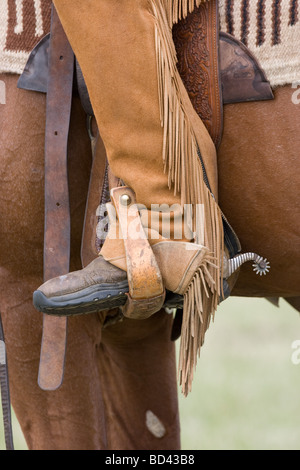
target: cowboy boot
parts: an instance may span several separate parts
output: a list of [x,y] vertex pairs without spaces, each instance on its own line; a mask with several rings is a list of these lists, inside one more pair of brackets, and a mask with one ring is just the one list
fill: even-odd
[[[138,204],[146,208],[145,219],[151,219],[151,206],[166,204],[170,207],[174,205],[188,206],[190,210],[190,226],[194,236],[178,241],[172,239],[172,229],[169,240],[163,240],[159,249],[151,245],[155,260],[149,258],[153,264],[157,263],[158,293],[161,285],[184,295],[183,325],[182,329],[183,347],[181,366],[184,384],[191,374],[210,319],[218,304],[221,293],[222,268],[224,251],[222,214],[217,204],[217,171],[215,147],[204,125],[193,108],[176,67],[176,53],[172,37],[172,25],[200,4],[202,0],[138,0],[91,0],[84,2],[77,0],[53,0],[58,14],[83,73],[101,136],[106,148],[108,161],[113,174],[133,190]],[[76,297],[81,299],[81,309],[85,308],[81,297],[87,297],[87,311],[91,304],[90,294],[97,285],[96,298],[101,297],[96,309],[107,309],[117,305],[126,290],[126,274],[108,266],[119,257],[122,250],[122,237],[106,241],[99,258],[88,267],[76,273],[60,277],[40,287],[35,294],[35,299],[41,296],[56,303],[56,312],[64,308],[64,300]],[[195,248],[200,253],[194,260],[189,249]],[[105,301],[101,302],[107,296],[115,297],[116,304]],[[156,304],[157,311],[163,304],[163,294],[159,293],[160,302]],[[181,291],[176,289],[183,279],[188,279],[187,283],[183,282]],[[109,243],[109,256],[104,257]],[[130,256],[126,253],[126,263],[130,262]],[[181,267],[176,273],[173,267],[176,260],[176,268]],[[180,243],[189,243],[180,250]],[[106,291],[107,283],[112,290]]]
[[[165,308],[183,308],[183,296],[186,292],[193,278],[195,271],[202,269],[206,263],[214,266],[207,249],[203,246],[183,241],[172,241],[162,237],[157,229],[159,225],[161,230],[164,234],[170,227],[158,220],[151,227],[151,236],[146,235],[147,229],[145,219],[143,224],[142,218],[147,217],[147,209],[140,209],[136,211],[136,217],[131,220],[134,226],[133,250],[127,247],[130,240],[130,229],[126,235],[126,241],[120,235],[119,220],[110,220],[110,228],[104,245],[99,256],[83,269],[46,281],[34,294],[33,299],[35,307],[42,313],[67,316],[93,313],[118,307],[124,307],[129,296],[134,297],[134,293],[130,292],[129,270],[136,270],[139,262],[137,251],[142,251],[142,274],[138,273],[138,282],[143,285],[143,295],[139,292],[140,301],[137,308],[133,312],[123,308],[124,316],[137,319],[147,318],[161,308],[162,304],[150,309],[148,299],[156,296],[150,293],[154,279],[147,280],[152,275],[148,268],[155,266],[154,278],[162,277],[162,283],[154,293],[159,295],[164,287],[167,291],[167,299],[161,295],[161,301]],[[134,194],[130,188],[122,187],[111,192],[118,192],[121,200],[125,196],[131,200],[131,205],[136,203]],[[128,214],[130,207],[126,198],[126,226],[130,225]],[[137,223],[138,223],[143,237],[137,236]],[[146,309],[139,310],[146,299]],[[112,211],[109,207],[113,204],[106,204],[110,215]],[[202,274],[203,279],[208,275],[208,270]],[[192,235],[187,226],[185,234]],[[173,274],[168,273],[172,265]],[[149,261],[147,257],[147,249],[150,254]],[[138,248],[137,243],[143,244]]]
[[[50,280],[44,283],[33,295],[33,302],[36,309],[48,315],[63,316],[72,316],[99,312],[125,306],[129,292],[129,285],[127,275],[125,254],[121,255],[114,259],[106,259],[101,254],[83,269]],[[195,244],[187,248],[188,242],[160,241],[153,246],[153,251],[163,278],[166,295],[162,306],[166,309],[183,308],[183,297],[197,269],[201,266],[201,262],[207,253],[205,247]],[[137,312],[132,318],[137,319],[150,317],[154,312],[148,310],[139,317]],[[171,277],[168,271],[172,264],[175,273]],[[187,265],[181,264],[184,258]],[[118,268],[118,264],[122,266],[122,269]],[[205,261],[209,260],[208,256]]]

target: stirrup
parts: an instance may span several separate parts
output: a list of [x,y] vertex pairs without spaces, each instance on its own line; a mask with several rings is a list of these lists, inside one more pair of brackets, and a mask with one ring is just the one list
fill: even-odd
[[122,308],[122,312],[125,317],[135,319],[144,319],[149,317],[161,309],[164,303],[165,297],[165,291],[161,274],[157,262],[143,228],[136,203],[135,193],[127,186],[111,189],[111,198],[115,207],[121,230],[125,248],[129,289],[126,304]]

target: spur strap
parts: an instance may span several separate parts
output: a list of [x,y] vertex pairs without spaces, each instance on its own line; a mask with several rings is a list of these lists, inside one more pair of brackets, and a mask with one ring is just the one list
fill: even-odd
[[[47,90],[45,151],[45,226],[44,249],[44,282],[49,279],[69,272],[70,254],[70,219],[69,196],[67,164],[67,145],[71,110],[74,70],[74,55],[63,29],[54,6],[52,6],[51,37],[49,56],[49,74]],[[67,319],[63,317],[56,317],[43,315],[43,329],[38,382],[40,387],[45,390],[56,390],[61,384],[63,379],[67,330]]]

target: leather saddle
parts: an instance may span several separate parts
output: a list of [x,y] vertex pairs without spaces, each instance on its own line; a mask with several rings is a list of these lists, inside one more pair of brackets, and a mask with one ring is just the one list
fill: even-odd
[[[263,70],[253,54],[243,43],[228,33],[219,31],[219,25],[218,1],[212,0],[203,4],[173,27],[173,36],[178,58],[178,69],[195,109],[207,127],[217,148],[221,142],[223,123],[223,105],[242,102],[257,101],[274,99],[272,89]],[[18,83],[19,88],[46,93],[48,88],[49,66],[50,32],[42,39],[32,51]],[[84,109],[88,116],[92,116],[93,112],[88,93],[79,64],[75,58],[75,71],[76,79],[75,92],[79,93]]]

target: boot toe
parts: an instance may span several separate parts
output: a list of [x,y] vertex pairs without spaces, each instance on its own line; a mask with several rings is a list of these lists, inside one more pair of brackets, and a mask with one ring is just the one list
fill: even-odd
[[105,261],[102,257],[98,257],[85,268],[50,280],[46,282],[37,290],[33,293],[33,303],[36,309],[43,313],[60,316],[77,315],[111,309],[124,305],[126,301],[128,290],[127,273]]
[[41,312],[46,314],[58,316],[67,316],[94,313],[105,310],[109,310],[115,308],[123,306],[127,300],[128,284],[126,280],[122,283],[118,283],[117,285],[96,285],[70,294],[48,297],[39,289],[33,293],[33,303],[36,309]]

